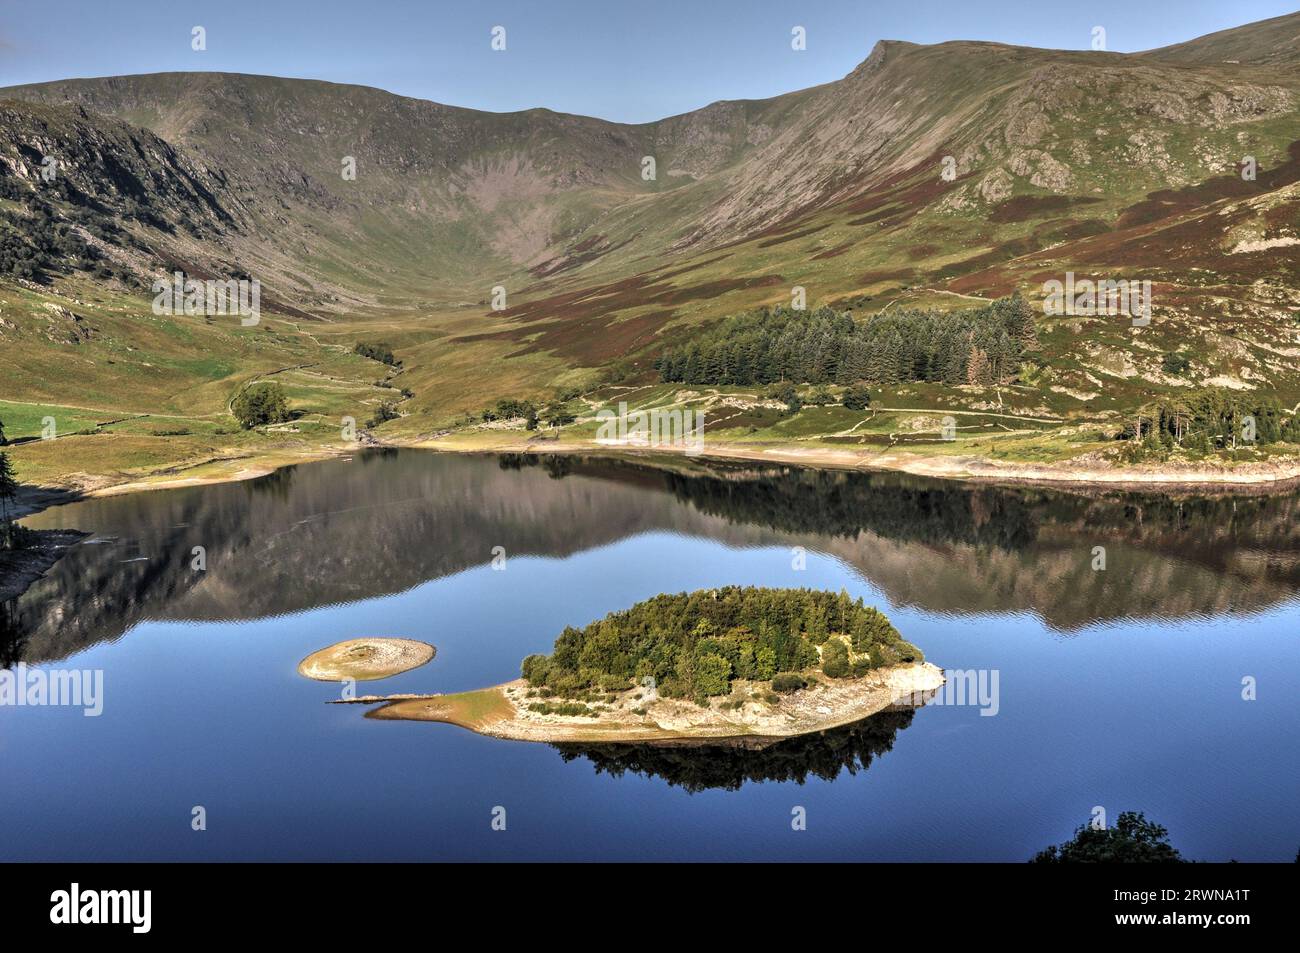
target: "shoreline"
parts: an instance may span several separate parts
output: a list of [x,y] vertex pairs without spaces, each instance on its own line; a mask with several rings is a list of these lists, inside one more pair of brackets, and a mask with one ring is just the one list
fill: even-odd
[[1236,468],[1173,467],[1133,468],[1080,467],[1011,461],[993,462],[981,457],[954,457],[894,452],[867,453],[826,448],[808,449],[782,445],[766,447],[738,444],[716,444],[697,452],[674,446],[645,447],[565,440],[512,441],[480,446],[470,446],[438,438],[394,441],[384,446],[464,453],[596,454],[644,462],[670,457],[709,461],[763,463],[820,469],[865,472],[891,472],[966,483],[1070,489],[1104,488],[1263,493],[1283,491],[1300,486],[1300,455],[1284,464],[1244,464]]
[[[1253,495],[1283,493],[1300,486],[1300,456],[1279,464],[1243,464],[1237,467],[1183,467],[1117,468],[1008,461],[995,462],[972,456],[936,456],[898,452],[865,452],[824,448],[811,449],[782,445],[767,447],[739,444],[717,444],[695,453],[681,447],[616,446],[592,441],[513,439],[475,443],[441,437],[400,437],[387,440],[374,440],[351,447],[320,447],[297,455],[278,452],[242,459],[243,466],[233,472],[187,476],[163,476],[177,471],[167,468],[157,471],[158,480],[148,474],[120,482],[93,482],[85,488],[31,485],[21,488],[14,510],[14,519],[29,517],[52,507],[81,500],[149,491],[234,483],[266,476],[284,467],[347,457],[373,449],[414,449],[442,453],[474,454],[595,455],[652,465],[678,460],[729,463],[753,463],[860,472],[894,473],[979,485],[1046,488],[1077,492],[1091,490],[1143,490],[1194,495]],[[202,464],[190,469],[201,470],[211,465]]]
[[499,739],[548,743],[623,743],[674,745],[702,741],[760,747],[786,739],[851,724],[895,706],[916,707],[946,682],[942,669],[928,662],[894,666],[857,678],[822,680],[771,703],[759,698],[761,683],[745,683],[740,688],[753,693],[739,708],[725,709],[721,695],[702,708],[690,700],[659,698],[643,702],[636,688],[622,692],[618,702],[595,715],[564,715],[534,712],[528,707],[535,699],[523,678],[478,690],[450,694],[371,696],[338,703],[380,705],[365,714],[367,719],[447,723]]

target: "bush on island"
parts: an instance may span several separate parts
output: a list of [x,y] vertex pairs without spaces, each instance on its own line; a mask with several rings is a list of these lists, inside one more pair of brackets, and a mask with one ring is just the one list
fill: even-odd
[[806,686],[806,680],[801,676],[794,673],[780,673],[773,677],[772,682],[772,688],[775,692],[786,694],[802,689]]
[[918,647],[911,643],[901,639],[892,647],[900,661],[910,663],[920,663],[924,661],[924,654]]

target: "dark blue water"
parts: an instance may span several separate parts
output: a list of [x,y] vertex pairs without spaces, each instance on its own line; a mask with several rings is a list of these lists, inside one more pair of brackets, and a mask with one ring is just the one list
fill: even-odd
[[[0,859],[708,859],[1023,860],[1087,820],[1093,808],[1140,810],[1170,829],[1172,842],[1191,858],[1291,861],[1300,845],[1300,601],[1300,543],[1294,498],[1168,502],[1115,494],[1090,499],[1036,491],[975,489],[896,477],[743,470],[680,475],[594,460],[520,466],[518,461],[407,452],[302,466],[254,483],[158,492],[70,504],[29,520],[34,527],[71,526],[95,533],[9,610],[7,662],[104,671],[104,714],[90,719],[74,708],[0,708]],[[522,656],[547,650],[565,624],[579,625],[654,594],[735,583],[844,589],[888,611],[900,631],[943,668],[997,670],[1000,709],[990,718],[973,706],[934,706],[881,716],[863,747],[832,735],[822,748],[849,749],[846,765],[796,746],[769,757],[708,752],[614,752],[644,772],[609,773],[610,755],[481,737],[451,725],[366,720],[363,706],[326,704],[340,689],[297,676],[296,662],[319,647],[363,634],[422,638],[439,649],[429,666],[363,688],[376,693],[468,690],[516,677]],[[190,569],[192,545],[207,547],[208,571]],[[1093,546],[1107,546],[1107,571],[1090,569]],[[791,569],[794,545],[808,548],[806,570]],[[190,829],[194,806],[206,808],[207,831]],[[806,808],[807,830],[791,830],[793,807]],[[505,571],[490,568],[493,546],[506,547]],[[1245,676],[1257,680],[1257,701],[1241,699]],[[495,807],[506,808],[506,831],[490,827]]]

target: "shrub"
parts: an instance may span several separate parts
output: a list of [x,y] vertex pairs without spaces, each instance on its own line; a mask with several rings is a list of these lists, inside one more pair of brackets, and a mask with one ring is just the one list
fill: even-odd
[[801,689],[805,687],[807,683],[803,677],[795,673],[780,673],[773,677],[772,682],[772,687],[773,691],[784,694],[788,694]]
[[899,659],[904,662],[916,663],[920,663],[924,661],[924,656],[922,651],[918,647],[911,643],[900,639],[893,647]]
[[851,673],[853,677],[858,678],[865,676],[873,667],[871,660],[868,656],[862,656],[852,661],[851,666]]
[[590,708],[584,704],[574,702],[556,703],[545,702],[547,703],[533,703],[529,705],[529,710],[546,715],[557,715],[571,717],[583,716],[590,717],[599,715]]
[[873,663],[873,667],[884,667],[897,664],[899,660],[898,654],[891,645],[877,644],[870,647],[870,656]]
[[852,385],[845,392],[842,402],[846,409],[858,411],[868,409],[870,402],[870,393],[867,387],[860,385]]
[[250,429],[256,426],[288,420],[287,398],[279,382],[267,382],[250,386],[239,393],[232,402],[231,407],[232,412],[243,428]]
[[[598,683],[603,690],[608,693],[619,693],[628,689],[629,683],[626,677],[615,675],[603,674],[598,677]],[[613,700],[612,696],[609,700]]]

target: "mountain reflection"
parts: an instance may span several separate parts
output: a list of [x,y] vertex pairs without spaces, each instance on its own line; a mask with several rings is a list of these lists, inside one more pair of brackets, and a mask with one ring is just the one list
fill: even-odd
[[851,774],[867,770],[873,759],[893,749],[896,734],[910,725],[915,712],[912,708],[884,711],[849,725],[779,741],[760,748],[748,748],[734,744],[685,743],[672,745],[595,744],[553,744],[566,762],[581,758],[591,761],[597,773],[620,777],[629,772],[663,780],[693,793],[709,789],[739,790],[745,782],[792,781],[802,784],[811,777],[831,782],[843,772]]
[[[1124,617],[1184,618],[1263,609],[1293,597],[1300,585],[1300,496],[1182,497],[1115,491],[1079,493],[952,483],[901,475],[675,461],[661,465],[591,456],[459,455],[381,449],[341,460],[284,468],[258,480],[93,499],[58,507],[27,520],[32,526],[77,528],[94,533],[0,615],[0,662],[43,661],[64,657],[149,619],[240,620],[294,612],[398,592],[490,561],[492,546],[504,543],[511,555],[564,557],[648,531],[711,538],[729,546],[803,546],[851,564],[897,604],[950,613],[1033,611],[1059,631]],[[206,572],[190,568],[195,545],[206,549]],[[1106,547],[1106,572],[1091,569],[1096,546]]]

